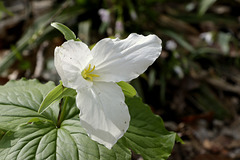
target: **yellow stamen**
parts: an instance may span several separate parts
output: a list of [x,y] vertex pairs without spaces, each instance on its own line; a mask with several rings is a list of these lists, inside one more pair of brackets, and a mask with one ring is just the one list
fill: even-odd
[[99,75],[93,74],[89,74],[95,70],[95,66],[93,66],[92,70],[91,68],[91,64],[89,64],[88,68],[83,70],[81,74],[82,74],[83,78],[87,80],[93,81],[93,77],[99,77]]

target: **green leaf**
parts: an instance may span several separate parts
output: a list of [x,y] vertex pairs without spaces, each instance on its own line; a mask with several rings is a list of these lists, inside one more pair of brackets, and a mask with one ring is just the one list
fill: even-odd
[[180,141],[179,137],[177,137],[176,133],[167,131],[164,126],[162,119],[158,116],[154,115],[150,109],[150,107],[143,103],[139,97],[130,97],[132,98],[127,97],[126,102],[128,106],[131,117],[130,126],[128,130],[124,136],[121,140],[122,144],[123,143],[134,152],[141,155],[145,160],[166,160],[170,155],[176,140]]
[[20,124],[26,123],[33,118],[38,118],[44,121],[50,120],[54,123],[58,122],[57,121],[58,110],[58,105],[55,103],[52,104],[50,109],[42,114],[38,114],[38,109],[43,99],[48,92],[55,86],[53,82],[51,82],[44,84],[39,83],[37,80],[28,80],[22,79],[18,81],[10,81],[4,86],[0,86],[0,129],[5,130],[12,130],[16,128]]
[[76,95],[76,91],[73,89],[67,88],[63,86],[61,81],[60,80],[60,84],[54,88],[54,89],[50,91],[44,99],[40,106],[38,111],[40,114],[46,110],[47,109],[48,109],[51,104],[57,101],[59,101],[64,97],[70,96],[74,97]]
[[63,34],[65,39],[68,40],[73,40],[77,41],[78,39],[77,40],[76,36],[73,31],[72,31],[66,26],[62,24],[57,22],[53,22],[52,24],[51,22],[51,26],[57,29]]
[[20,126],[17,132],[9,132],[5,134],[0,142],[0,156],[2,160],[31,159],[41,160],[45,159],[54,160],[64,160],[68,159],[77,160],[87,159],[96,160],[100,159],[107,160],[115,160],[130,159],[131,155],[129,150],[123,149],[121,145],[115,145],[112,150],[109,150],[103,146],[98,144],[90,139],[87,135],[83,129],[79,124],[79,121],[73,120],[68,120],[63,122],[62,126],[60,128],[56,128],[55,126],[50,123],[46,122],[39,122],[31,124],[27,124]]
[[128,83],[122,81],[117,83],[117,84],[121,87],[123,92],[125,96],[132,97],[136,96],[137,93],[135,89]]
[[126,102],[129,107],[129,111],[131,116],[130,127],[123,137],[110,150],[94,141],[89,138],[84,129],[81,127],[78,115],[80,110],[76,107],[75,98],[71,97],[66,98],[64,102],[66,104],[65,109],[65,113],[59,126],[58,124],[59,100],[50,104],[49,109],[45,110],[42,114],[38,114],[38,109],[45,96],[50,93],[59,86],[55,87],[54,83],[50,82],[45,84],[41,84],[36,80],[27,80],[23,79],[18,81],[10,81],[4,86],[0,86],[0,131],[4,131],[0,140],[0,159],[4,160],[31,159],[55,159],[59,160],[64,159],[72,159],[77,160],[84,159],[99,160],[97,159],[108,160],[131,160],[131,150],[136,153],[141,155],[145,160],[152,159],[166,160],[170,154],[176,139],[179,140],[175,133],[167,131],[164,127],[163,121],[160,117],[153,114],[148,106],[143,103],[140,98],[136,97],[136,91],[128,84],[124,82],[119,83],[123,90],[126,96]]
[[28,80],[23,79],[19,81],[10,81],[4,86],[0,86],[0,130],[9,131],[0,139],[0,159],[2,160],[31,159],[55,159],[59,160],[64,159],[72,159],[76,160],[85,159],[91,159],[96,160],[100,159],[107,160],[116,160],[129,159],[131,158],[131,154],[130,150],[123,146],[121,143],[117,144],[110,150],[90,139],[80,125],[80,122],[78,117],[79,111],[76,106],[74,98],[69,97],[68,103],[66,106],[66,112],[67,114],[64,118],[59,128],[57,128],[56,119],[57,121],[58,107],[58,102],[51,104],[51,107],[40,115],[38,113],[38,109],[43,99],[55,86],[52,82],[45,84],[41,84],[36,80]]

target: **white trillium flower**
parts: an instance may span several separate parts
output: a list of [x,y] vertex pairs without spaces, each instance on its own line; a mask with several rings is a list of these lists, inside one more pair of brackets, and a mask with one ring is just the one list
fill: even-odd
[[162,48],[161,43],[163,42],[155,35],[146,36],[135,34],[131,34],[124,40],[105,38],[97,43],[91,51],[84,42],[69,40],[62,44],[62,46],[56,47],[54,55],[55,59],[54,63],[58,73],[65,87],[76,89],[77,92],[76,101],[77,106],[80,110],[80,122],[82,126],[86,131],[91,139],[99,143],[104,145],[109,149],[122,137],[129,127],[130,117],[127,105],[125,103],[125,97],[120,87],[115,83],[122,81],[130,81],[144,72],[160,55]]

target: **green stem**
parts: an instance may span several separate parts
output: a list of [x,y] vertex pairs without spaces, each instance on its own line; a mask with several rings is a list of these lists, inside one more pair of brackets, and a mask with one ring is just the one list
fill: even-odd
[[[62,99],[59,105],[60,108],[58,117],[57,126],[59,129],[61,125],[61,124],[65,117],[66,107],[68,101],[68,97],[67,97],[65,98],[63,99],[65,100]],[[62,105],[63,102],[63,107]]]

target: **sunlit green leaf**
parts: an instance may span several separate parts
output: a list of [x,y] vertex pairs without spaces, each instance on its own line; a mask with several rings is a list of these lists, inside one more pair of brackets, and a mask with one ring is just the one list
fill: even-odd
[[54,89],[49,92],[42,102],[39,108],[38,112],[41,113],[45,111],[50,105],[51,104],[55,102],[56,101],[60,101],[63,97],[70,96],[74,97],[76,95],[76,91],[72,89],[64,87],[62,84],[61,80],[60,83],[60,84],[54,88]]
[[57,22],[53,22],[52,24],[51,22],[51,26],[57,29],[63,34],[65,39],[68,40],[77,40],[76,36],[73,31],[71,31],[68,27],[63,24]]
[[136,90],[128,83],[122,81],[117,83],[122,89],[125,96],[133,97],[134,96],[137,94]]

